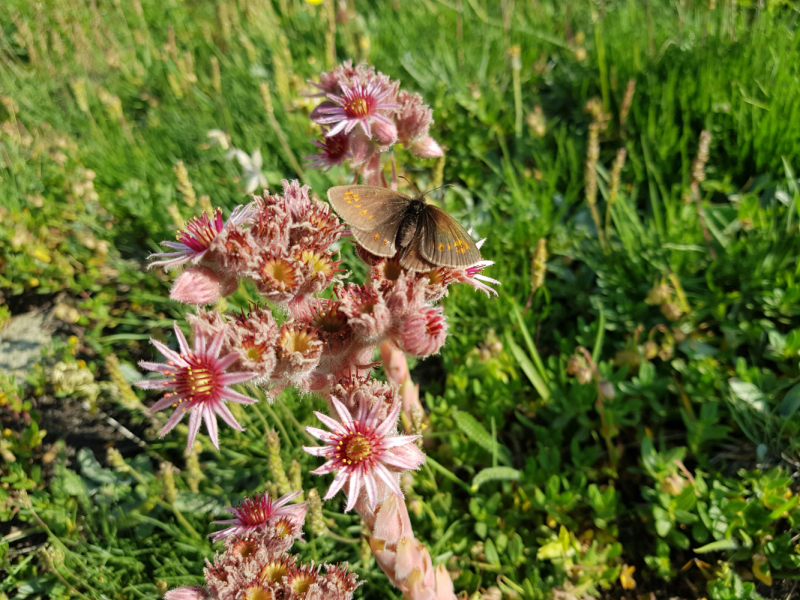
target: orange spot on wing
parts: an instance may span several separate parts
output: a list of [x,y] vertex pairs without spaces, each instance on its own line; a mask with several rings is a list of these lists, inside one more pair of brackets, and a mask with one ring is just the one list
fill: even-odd
[[373,240],[376,241],[378,241],[380,239],[380,235],[377,233],[376,232],[373,236]]
[[365,209],[361,211],[358,213],[362,216],[365,216],[369,210]]

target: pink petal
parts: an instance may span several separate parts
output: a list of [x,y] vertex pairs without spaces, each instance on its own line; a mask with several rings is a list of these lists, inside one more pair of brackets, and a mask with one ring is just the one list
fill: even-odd
[[346,407],[339,400],[335,398],[331,398],[333,405],[341,420],[344,425],[350,425],[354,422],[352,416]]
[[399,402],[396,402],[384,421],[376,430],[376,436],[385,437],[396,425],[400,410],[401,407]]
[[220,384],[227,387],[228,386],[244,382],[254,378],[258,375],[252,372],[241,372],[239,373],[227,373],[219,377],[218,380]]
[[234,391],[227,388],[221,389],[218,394],[220,399],[224,399],[240,404],[251,404],[257,402],[257,400],[244,395]]
[[187,363],[183,360],[179,354],[170,349],[162,343],[155,339],[151,339],[151,344],[153,344],[167,359],[176,363],[176,365],[183,366],[187,366]]
[[385,437],[382,441],[382,446],[384,449],[395,448],[399,446],[411,443],[415,441],[421,437],[420,435],[409,435],[405,436],[397,436]]
[[347,480],[347,474],[348,474],[346,470],[342,470],[336,475],[323,500],[328,500],[334,497],[342,488]]
[[186,411],[181,408],[177,408],[169,418],[159,434],[159,437],[163,437],[175,427],[182,419]]
[[152,414],[159,411],[175,405],[180,403],[180,401],[185,396],[181,395],[172,395],[168,397],[164,397],[157,402],[148,410],[148,414]]
[[[337,123],[331,130],[327,132],[326,137],[331,137],[337,134],[343,130],[347,126],[347,121],[342,120]],[[336,122],[332,119],[327,122],[331,123]],[[322,120],[318,120],[318,122],[322,123]]]
[[410,444],[395,448],[383,454],[381,460],[385,463],[403,469],[418,469],[421,464],[425,461],[425,456],[416,445]]
[[[316,438],[325,442],[330,442],[336,437],[329,432],[316,428],[309,426],[305,428],[307,432]],[[327,448],[323,447],[325,449]]]
[[313,474],[320,475],[324,475],[332,472],[336,470],[333,461],[328,461],[321,466],[314,470],[310,471]]
[[[381,409],[381,402],[376,401],[372,406],[368,413],[366,409],[366,402],[362,402],[360,409],[363,409],[364,415],[361,415],[362,410],[359,411],[359,420],[365,423],[368,427],[373,428],[377,422],[378,416]],[[387,417],[387,421],[391,414]],[[384,434],[377,434],[382,436]]]
[[179,345],[182,354],[187,355],[191,353],[188,344],[184,335],[178,326],[176,321],[174,323],[174,329]]
[[364,477],[364,484],[369,502],[371,508],[374,509],[377,503],[377,486],[374,477],[371,473],[367,473]]
[[400,489],[395,476],[390,473],[382,464],[378,463],[373,466],[374,471],[387,485],[396,495],[401,496],[403,495],[401,489]]
[[189,429],[188,442],[187,447],[190,448],[193,446],[195,439],[200,427],[201,421],[201,408],[194,407],[190,411]]
[[142,361],[138,363],[140,367],[148,370],[158,372],[162,374],[166,374],[166,372],[174,371],[175,367],[162,363],[157,363]]
[[173,388],[174,384],[169,380],[160,379],[158,380],[142,380],[133,384],[142,389],[159,389],[163,390],[166,389],[168,390]]
[[372,138],[371,129],[370,124],[368,119],[361,119],[359,122],[364,132],[367,136],[367,137]]
[[[217,449],[219,449],[218,426],[215,414],[210,405],[203,406],[203,416],[205,421],[209,436],[212,442]],[[191,447],[190,443],[189,447]]]
[[206,351],[206,357],[215,359],[218,358],[225,336],[225,330],[223,329],[216,334],[213,338],[210,345]]
[[325,457],[329,456],[331,452],[331,448],[328,446],[313,446],[315,447],[307,446],[302,446],[303,450],[312,456]]
[[296,491],[294,492],[290,492],[285,494],[276,500],[273,504],[273,508],[279,508],[283,506],[292,500],[300,495],[303,491]]
[[221,401],[214,409],[217,414],[231,427],[236,430],[240,431],[244,431],[244,428],[238,423],[233,415],[227,407]]
[[348,512],[354,508],[359,496],[361,484],[361,474],[358,470],[353,472],[350,478],[347,494],[348,500],[344,512]]
[[194,350],[196,355],[202,357],[206,355],[206,338],[200,329],[198,324],[193,328],[194,342]]
[[231,353],[222,358],[217,361],[217,366],[218,370],[223,371],[227,370],[227,368],[237,361],[240,357],[235,353]]
[[341,424],[330,417],[322,413],[315,411],[314,415],[315,414],[320,421],[331,429],[334,434],[343,435],[347,433],[348,429]]

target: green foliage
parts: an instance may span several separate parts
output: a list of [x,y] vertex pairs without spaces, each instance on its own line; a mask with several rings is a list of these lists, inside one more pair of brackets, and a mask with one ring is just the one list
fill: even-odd
[[[244,200],[242,173],[206,132],[222,129],[233,147],[262,152],[269,188],[298,175],[320,195],[346,175],[341,168],[326,174],[298,168],[298,158],[313,153],[308,79],[317,78],[329,55],[368,60],[431,103],[436,121],[432,132],[448,149],[444,163],[411,160],[401,149],[399,167],[422,188],[438,179],[456,184],[440,198],[444,208],[488,238],[482,250],[501,286],[497,300],[456,285],[445,302],[451,334],[440,358],[418,364],[413,374],[425,394],[427,467],[404,483],[415,532],[468,595],[493,585],[526,600],[562,595],[620,597],[635,578],[638,594],[658,590],[676,597],[759,598],[797,577],[800,561],[796,478],[800,398],[800,283],[798,279],[800,123],[796,6],[788,2],[707,4],[694,2],[518,3],[449,2],[357,3],[328,24],[327,7],[291,0],[38,4],[14,0],[0,7],[0,323],[32,308],[51,310],[58,324],[54,343],[22,382],[0,377],[0,571],[0,593],[19,598],[156,597],[170,587],[200,583],[203,559],[213,556],[210,521],[245,494],[277,487],[265,436],[278,431],[282,466],[296,461],[307,474],[314,463],[301,449],[316,400],[285,393],[273,407],[265,402],[235,412],[246,432],[223,431],[219,452],[205,442],[197,461],[183,455],[186,426],[157,442],[158,422],[145,421],[137,432],[149,442],[120,453],[69,447],[41,429],[43,401],[71,402],[85,418],[112,419],[123,428],[143,423],[129,384],[150,336],[169,341],[169,328],[184,312],[167,299],[172,276],[144,269],[146,256],[207,204],[229,210]],[[400,598],[368,556],[361,553],[361,523],[329,502],[323,513],[332,536],[309,535],[296,549],[306,559],[349,562],[366,583],[360,597]],[[597,118],[583,109],[594,97],[602,118],[597,165],[585,166],[588,131]],[[541,237],[550,252],[543,283],[531,297],[531,258]],[[597,181],[601,229],[584,201],[587,173]],[[701,131],[711,132],[709,155],[698,180],[694,163]],[[173,167],[181,160],[196,195],[184,195]],[[616,192],[611,166],[620,147],[628,153]],[[232,310],[252,299],[243,288],[226,300]],[[348,268],[364,274],[349,245],[344,246]],[[104,358],[113,352],[122,366],[113,374]],[[626,85],[637,85],[628,110],[625,106]],[[521,70],[508,59],[518,44]],[[324,483],[306,475],[305,490]],[[264,108],[268,93],[276,121]]]

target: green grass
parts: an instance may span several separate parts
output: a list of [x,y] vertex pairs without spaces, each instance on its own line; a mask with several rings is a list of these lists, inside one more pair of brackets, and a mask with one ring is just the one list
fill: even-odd
[[[425,449],[431,460],[410,493],[415,531],[468,595],[497,584],[508,597],[547,598],[556,590],[575,595],[621,597],[623,567],[635,566],[636,592],[720,599],[788,596],[800,567],[797,495],[800,322],[798,271],[800,132],[800,54],[795,39],[800,12],[791,4],[682,2],[529,3],[428,0],[402,3],[356,2],[336,23],[335,50],[338,59],[366,60],[424,97],[434,110],[433,134],[447,149],[442,179],[456,185],[443,196],[447,210],[488,238],[482,254],[496,263],[487,273],[503,282],[496,300],[460,286],[444,302],[452,332],[441,356],[415,365],[430,416]],[[2,380],[0,494],[0,593],[19,598],[87,597],[152,598],[168,587],[200,583],[203,559],[212,556],[210,516],[250,491],[272,489],[264,436],[270,428],[280,432],[283,466],[299,461],[305,489],[322,484],[307,474],[313,462],[300,450],[303,434],[288,413],[305,425],[321,401],[286,393],[271,409],[262,403],[237,413],[248,432],[222,431],[222,451],[203,446],[201,478],[183,456],[184,430],[159,440],[103,359],[114,352],[129,372],[134,361],[151,356],[146,339],[163,336],[184,310],[167,299],[171,276],[145,270],[146,256],[175,231],[170,204],[187,220],[201,208],[185,204],[172,167],[182,159],[197,194],[228,210],[245,201],[239,168],[205,134],[223,128],[236,148],[262,151],[269,187],[297,175],[293,162],[313,152],[307,81],[328,67],[328,10],[295,0],[231,0],[209,3],[145,1],[140,15],[134,3],[32,3],[14,0],[0,7],[0,222],[0,321],[34,307],[55,307],[66,323],[26,382]],[[124,443],[126,467],[109,463],[100,446],[76,450],[38,427],[56,403],[79,407],[83,401],[125,423],[146,440],[146,449]],[[362,598],[399,598],[363,547],[360,523],[333,501],[324,505],[330,527],[343,541],[308,534],[298,553],[318,561],[348,560],[366,583]],[[583,195],[590,116],[583,107],[595,96],[610,118],[600,136],[598,208],[605,217],[613,158],[622,146],[628,157],[602,245]],[[712,135],[705,180],[698,185],[709,241],[705,237],[691,193],[692,166],[703,129]],[[91,373],[99,394],[54,384],[51,373],[58,362]],[[532,255],[541,237],[550,251],[545,280],[523,317],[530,289]],[[400,151],[399,166],[422,188],[436,182],[436,161],[413,160]],[[299,174],[321,197],[345,172]],[[516,124],[538,105],[546,118],[545,136]],[[165,490],[159,469],[164,460],[178,465],[176,498]],[[624,128],[619,121],[626,85],[633,78],[637,87]],[[673,289],[671,297],[648,305],[648,292],[663,280]],[[509,49],[520,46],[519,96]],[[261,83],[268,83],[277,130],[265,108]],[[672,321],[659,308],[668,301],[682,310]],[[572,355],[588,377],[582,385],[569,363]],[[244,289],[228,300],[232,307],[247,302]],[[353,272],[363,273],[347,249]]]

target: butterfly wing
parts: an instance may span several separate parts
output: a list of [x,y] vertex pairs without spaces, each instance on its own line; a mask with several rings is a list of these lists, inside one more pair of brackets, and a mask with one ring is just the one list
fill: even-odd
[[427,272],[436,268],[436,265],[427,260],[421,253],[421,249],[425,236],[426,219],[422,218],[418,223],[416,232],[410,243],[405,247],[400,249],[397,259],[402,267],[411,271],[420,272]]
[[402,221],[402,215],[397,218],[390,218],[384,222],[377,225],[374,229],[368,230],[351,227],[351,231],[358,244],[373,254],[385,257],[391,257],[395,255],[397,251],[395,243],[398,231]]
[[460,268],[465,268],[473,265],[480,261],[481,257],[478,247],[467,231],[450,215],[437,207],[427,204],[420,218],[422,227],[418,229],[417,234],[421,238],[419,251],[425,260],[437,266]]
[[[373,230],[379,225],[396,218],[398,226],[411,199],[407,196],[398,192],[379,187],[362,185],[332,187],[328,191],[328,199],[339,216],[347,223],[353,227],[367,231]],[[387,238],[394,244],[394,238]],[[381,244],[384,238],[380,238]]]

